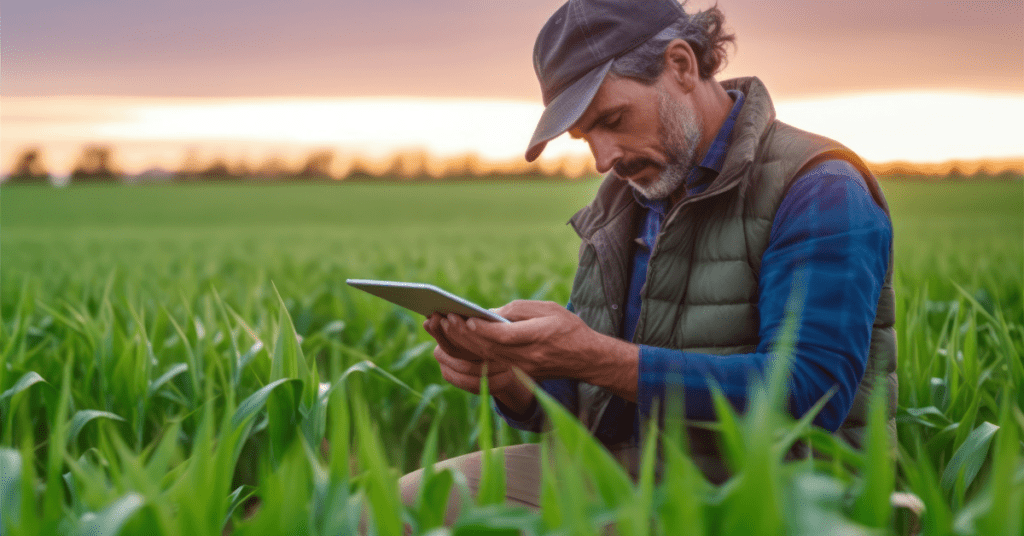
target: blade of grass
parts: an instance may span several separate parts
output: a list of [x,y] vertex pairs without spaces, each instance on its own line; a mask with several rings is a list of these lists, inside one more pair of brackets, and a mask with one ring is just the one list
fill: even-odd
[[1018,535],[1024,528],[1024,479],[1024,460],[1018,426],[1014,426],[1014,417],[1024,423],[1024,417],[1020,409],[1012,405],[1013,394],[1008,391],[1002,395],[1003,408],[999,420],[1000,424],[995,449],[990,485],[987,491],[990,506],[978,521],[978,534],[997,534]]
[[334,384],[329,392],[324,394],[329,396],[331,410],[328,414],[330,421],[329,435],[330,439],[330,473],[332,481],[341,482],[347,485],[350,475],[351,420],[347,394],[343,389],[334,389],[344,382],[339,378]]
[[481,473],[478,493],[476,499],[478,505],[502,504],[505,500],[506,488],[504,465],[504,453],[499,449],[494,448],[493,441],[493,413],[490,406],[489,384],[487,374],[487,364],[485,363],[481,376],[479,396],[478,416],[479,444],[481,451]]
[[892,509],[890,497],[894,489],[895,465],[892,458],[893,446],[889,444],[887,391],[885,387],[886,383],[880,377],[874,382],[875,388],[869,401],[867,429],[864,450],[865,466],[863,470],[863,487],[854,504],[854,518],[869,527],[884,528],[888,526],[892,515]]
[[67,437],[67,442],[70,446],[75,444],[79,435],[87,424],[92,421],[98,419],[109,419],[120,422],[127,422],[124,418],[111,412],[96,410],[79,410],[73,416],[68,426]]
[[95,514],[87,514],[80,520],[81,524],[78,531],[80,536],[114,536],[120,533],[122,527],[145,503],[143,497],[136,493],[128,493],[102,511]]
[[[945,493],[951,493],[955,482],[962,473],[964,480],[964,486],[969,486],[976,476],[987,458],[989,447],[996,433],[1001,427],[986,421],[973,430],[969,434],[950,460],[943,473],[940,482],[942,488]],[[962,504],[962,495],[960,499]]]
[[18,450],[2,448],[0,452],[0,532],[20,526],[22,507],[22,490],[24,486],[22,472],[23,460]]
[[65,364],[60,397],[52,419],[52,427],[50,432],[47,453],[46,478],[46,486],[43,499],[42,519],[44,524],[55,526],[60,518],[63,499],[63,487],[62,482],[63,466],[62,461],[64,457],[67,434],[67,424],[65,420],[70,402],[73,373],[74,357],[69,355]]
[[297,378],[303,380],[306,386],[302,392],[302,400],[304,405],[312,407],[316,399],[319,382],[315,368],[311,371],[307,364],[298,340],[298,336],[287,308],[276,287],[272,284],[278,303],[279,311],[278,328],[275,340],[271,372],[271,379],[275,380],[282,377]]
[[451,471],[445,469],[438,472],[433,465],[437,462],[437,442],[441,419],[439,415],[433,421],[420,462],[422,470],[421,486],[418,493],[416,510],[419,532],[425,532],[443,525],[454,480]]
[[358,455],[364,472],[363,487],[371,513],[371,518],[378,533],[383,536],[400,536],[402,532],[402,524],[400,514],[402,507],[398,487],[398,476],[388,464],[383,455],[384,451],[377,434],[371,426],[369,413],[366,407],[360,388],[355,388],[351,399],[355,421],[356,435],[359,448]]

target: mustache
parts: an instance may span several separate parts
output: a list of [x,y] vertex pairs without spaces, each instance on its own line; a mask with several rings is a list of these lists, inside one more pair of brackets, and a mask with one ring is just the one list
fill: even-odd
[[651,159],[643,158],[639,158],[625,162],[620,162],[615,165],[614,168],[615,173],[620,177],[630,177],[638,173],[643,169],[649,166],[655,166],[658,164]]

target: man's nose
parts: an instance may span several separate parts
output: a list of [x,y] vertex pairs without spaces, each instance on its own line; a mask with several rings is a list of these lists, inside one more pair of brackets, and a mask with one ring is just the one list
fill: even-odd
[[596,135],[590,139],[590,147],[595,160],[596,169],[600,173],[606,173],[610,171],[623,156],[622,151],[610,136]]

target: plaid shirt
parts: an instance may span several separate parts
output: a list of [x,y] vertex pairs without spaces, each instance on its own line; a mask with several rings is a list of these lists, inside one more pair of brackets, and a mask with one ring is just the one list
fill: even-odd
[[[637,436],[640,422],[649,417],[653,400],[664,399],[665,393],[682,391],[687,419],[714,420],[709,377],[739,411],[745,410],[751,376],[764,377],[774,355],[769,352],[785,319],[785,306],[797,276],[808,291],[802,308],[789,385],[789,410],[798,418],[835,385],[839,389],[813,421],[819,426],[834,432],[844,421],[866,367],[872,323],[888,263],[892,234],[891,222],[873,199],[859,172],[846,161],[828,160],[796,178],[776,213],[767,249],[763,254],[759,283],[759,343],[754,353],[721,356],[639,345],[639,380],[636,404],[614,396],[597,430],[597,437],[607,443]],[[632,341],[640,310],[640,291],[645,280],[650,253],[668,208],[664,200],[654,201],[635,196],[644,209],[634,260],[621,338]],[[686,179],[687,195],[702,192],[719,174],[727,154],[735,121],[743,102],[742,92],[728,91],[736,103],[701,162]],[[545,390],[568,407],[576,405],[576,379],[556,379],[540,383]],[[496,408],[512,427],[539,432],[544,414],[537,405],[526,415],[515,419],[499,403]]]

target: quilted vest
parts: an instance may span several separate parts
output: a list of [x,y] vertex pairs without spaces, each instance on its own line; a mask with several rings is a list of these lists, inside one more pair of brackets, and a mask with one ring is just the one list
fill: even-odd
[[[888,207],[875,178],[857,155],[837,142],[798,129],[778,121],[767,90],[756,77],[722,81],[724,88],[743,91],[746,99],[735,124],[732,141],[720,174],[703,193],[682,199],[668,212],[651,252],[646,283],[642,289],[640,315],[633,343],[720,355],[754,352],[759,341],[758,284],[762,256],[768,245],[773,219],[793,179],[824,160],[843,159],[859,169],[875,201],[888,213]],[[570,222],[581,238],[579,263],[571,292],[571,302],[577,313],[592,329],[611,336],[620,337],[628,290],[639,208],[626,182],[609,173],[592,203],[574,215]],[[892,250],[873,325],[867,366],[848,415],[836,434],[858,449],[865,431],[868,401],[877,378],[888,380],[889,432],[895,446],[896,373],[895,300],[892,284]],[[579,382],[577,417],[594,433],[612,394],[599,387]]]

